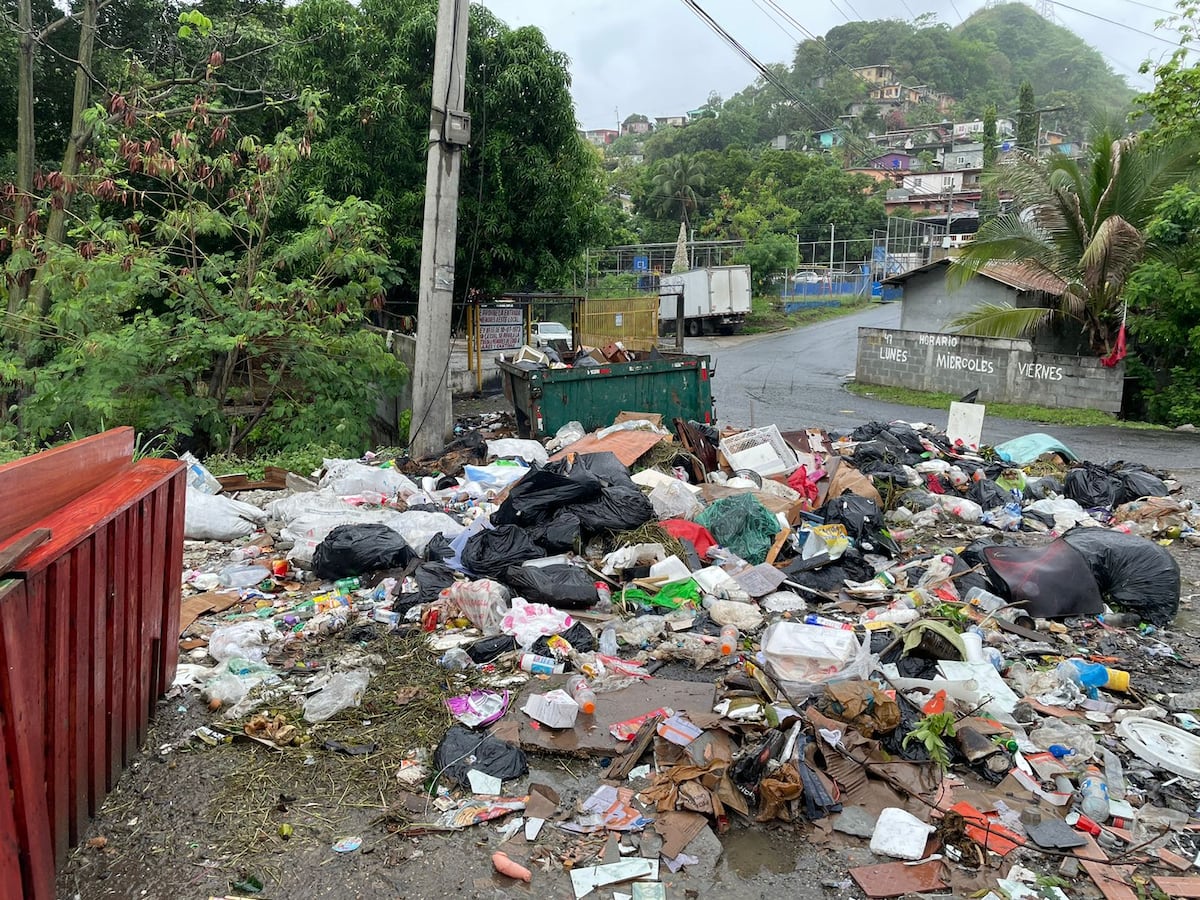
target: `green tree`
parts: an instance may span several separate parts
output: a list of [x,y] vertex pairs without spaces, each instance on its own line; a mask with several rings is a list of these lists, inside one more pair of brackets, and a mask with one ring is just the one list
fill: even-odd
[[797,266],[797,249],[795,240],[787,235],[777,234],[769,234],[748,243],[736,254],[736,262],[750,266],[753,290],[756,295],[765,295],[770,289],[771,283],[781,274]]
[[[984,111],[982,137],[983,148],[982,153],[983,169],[985,173],[992,171],[997,163],[998,153],[997,112],[994,104],[989,104]],[[982,188],[979,209],[981,221],[985,222],[995,217],[999,209],[998,194],[993,184],[985,183]]]
[[691,223],[691,218],[698,206],[700,194],[706,184],[704,167],[689,155],[683,154],[661,161],[654,171],[654,194],[664,215],[676,217],[688,227]]
[[1015,209],[982,225],[975,239],[951,265],[947,280],[958,287],[990,262],[1015,261],[1060,282],[1065,290],[1058,307],[1015,308],[1007,305],[986,304],[969,311],[953,323],[962,333],[1009,338],[1030,333],[1058,316],[1080,324],[1097,355],[1108,354],[1119,317],[1124,286],[1146,251],[1144,230],[1164,192],[1191,174],[1199,145],[1189,138],[1157,147],[1140,135],[1119,136],[1103,131],[1097,134],[1090,157],[1082,162],[1054,154],[1043,160],[1021,151],[993,173],[993,183],[1014,197]]
[[1038,115],[1035,108],[1036,103],[1033,88],[1030,82],[1024,81],[1020,86],[1018,98],[1017,137],[1017,146],[1027,153],[1036,154],[1038,149]]

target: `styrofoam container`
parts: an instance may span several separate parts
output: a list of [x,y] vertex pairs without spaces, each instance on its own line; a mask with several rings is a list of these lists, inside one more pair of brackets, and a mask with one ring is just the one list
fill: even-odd
[[901,808],[884,808],[877,821],[869,846],[872,853],[904,860],[918,860],[924,857],[928,837],[935,829]]

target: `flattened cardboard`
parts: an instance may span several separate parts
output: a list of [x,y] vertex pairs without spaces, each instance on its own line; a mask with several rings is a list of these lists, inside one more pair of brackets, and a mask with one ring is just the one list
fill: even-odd
[[711,712],[714,699],[714,684],[687,682],[655,678],[614,691],[597,695],[596,713],[592,716],[581,716],[573,729],[555,731],[545,728],[533,729],[527,716],[519,710],[530,695],[542,693],[549,687],[558,687],[565,683],[567,676],[554,676],[546,683],[536,679],[527,683],[513,700],[508,711],[491,731],[510,740],[514,740],[513,725],[517,725],[515,739],[523,749],[533,751],[539,750],[568,755],[610,757],[627,749],[629,744],[613,739],[609,729],[615,724],[664,706],[680,713],[695,710],[698,714]]
[[850,876],[870,898],[890,898],[912,893],[920,893],[944,889],[947,885],[941,879],[942,864],[939,859],[912,866],[901,862],[859,867],[849,870]]
[[211,591],[198,594],[186,598],[181,602],[180,621],[180,632],[181,636],[196,621],[199,616],[209,612],[220,612],[228,609],[239,602],[239,593],[235,590],[228,592]]
[[663,435],[644,431],[631,430],[615,432],[599,440],[594,434],[589,434],[550,457],[550,462],[565,458],[568,454],[586,454],[604,452],[612,452],[625,466],[630,467],[656,445],[667,438]]
[[706,826],[708,821],[705,816],[684,810],[674,810],[656,814],[655,829],[662,838],[663,842],[660,852],[662,856],[673,859],[683,852],[690,843]]

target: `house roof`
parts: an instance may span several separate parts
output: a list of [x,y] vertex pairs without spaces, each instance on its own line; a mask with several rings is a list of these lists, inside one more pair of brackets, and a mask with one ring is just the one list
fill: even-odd
[[[1060,297],[1065,291],[1066,285],[1059,279],[1021,262],[993,261],[985,264],[976,274],[1019,291],[1038,292]],[[916,275],[931,271],[939,267],[948,267],[951,261],[949,258],[942,258],[914,269],[883,279],[883,284],[902,284]]]

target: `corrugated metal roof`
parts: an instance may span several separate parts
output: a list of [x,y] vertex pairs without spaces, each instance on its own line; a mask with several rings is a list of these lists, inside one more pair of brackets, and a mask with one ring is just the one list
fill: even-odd
[[[1066,286],[1062,280],[1023,263],[1015,262],[996,261],[987,263],[979,270],[978,275],[1020,291],[1040,292],[1060,297],[1065,292]],[[902,284],[911,278],[939,267],[947,267],[952,261],[948,258],[942,258],[905,272],[883,279],[883,284]]]

